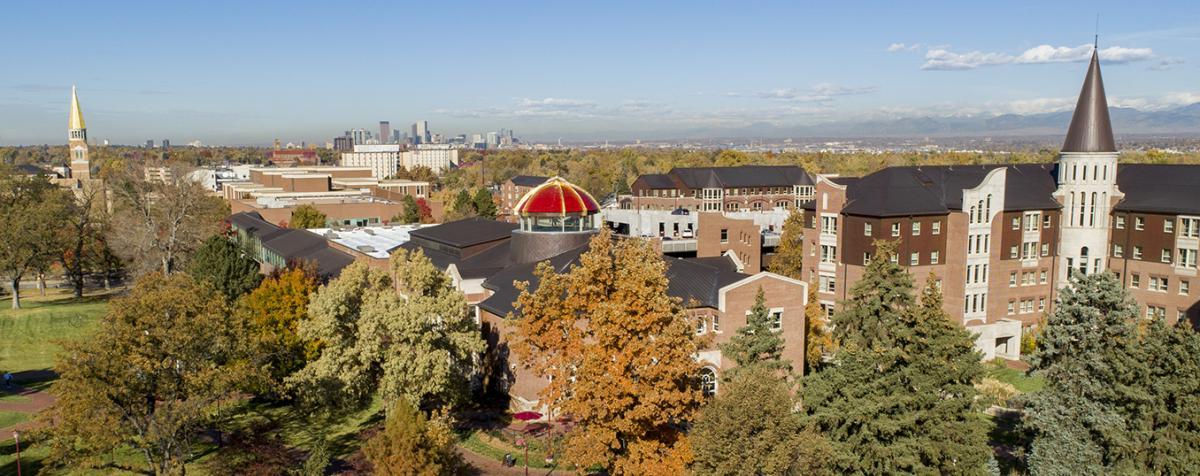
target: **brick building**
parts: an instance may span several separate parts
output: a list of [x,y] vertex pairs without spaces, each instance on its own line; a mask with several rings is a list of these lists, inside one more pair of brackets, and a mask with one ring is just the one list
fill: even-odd
[[[538,262],[546,261],[559,272],[567,272],[588,248],[588,241],[597,233],[599,205],[589,194],[555,176],[532,189],[515,206],[518,224],[473,218],[410,231],[410,240],[401,247],[421,251],[435,264],[446,271],[474,308],[489,349],[484,361],[490,363],[485,374],[512,397],[512,407],[523,409],[538,408],[537,394],[547,382],[529,373],[506,348],[514,320],[520,317],[513,304],[519,294],[514,283],[527,280],[536,288],[534,269]],[[720,373],[734,365],[716,347],[730,339],[745,322],[760,287],[764,291],[767,304],[786,342],[784,357],[801,366],[804,356],[804,312],[808,284],[766,272],[740,273],[733,257],[685,258],[664,257],[669,282],[668,293],[684,302],[697,334],[713,336],[712,344],[696,357],[706,365],[700,378],[705,392],[717,393]]]
[[360,226],[383,224],[403,211],[402,201],[405,194],[424,199],[429,192],[429,183],[404,180],[380,180],[372,177],[373,170],[368,167],[346,167],[317,166],[283,168],[277,167],[255,168],[249,170],[249,181],[224,183],[222,194],[230,204],[232,213],[254,211],[269,222],[280,223],[290,220],[292,210],[301,205],[311,205],[326,215],[329,225]]

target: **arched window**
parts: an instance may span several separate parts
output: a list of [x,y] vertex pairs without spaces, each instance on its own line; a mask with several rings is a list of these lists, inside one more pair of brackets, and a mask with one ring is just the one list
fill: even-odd
[[977,210],[975,206],[971,206],[970,209],[970,213],[969,217],[970,223],[975,223],[976,220]]
[[700,390],[705,397],[711,397],[715,396],[717,391],[718,381],[715,370],[710,367],[702,367],[698,377]]
[[1095,164],[1093,164],[1093,168],[1092,177],[1094,181],[1099,180],[1099,165]]
[[1088,247],[1085,246],[1080,249],[1080,261],[1078,270],[1081,275],[1087,275],[1088,253]]
[[986,219],[990,218],[990,210],[992,198],[992,194],[988,194],[986,198],[986,205],[984,209],[984,216],[986,222]]

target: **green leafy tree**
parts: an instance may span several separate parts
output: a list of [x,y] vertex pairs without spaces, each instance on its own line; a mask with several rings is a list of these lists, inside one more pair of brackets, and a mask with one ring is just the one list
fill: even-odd
[[791,372],[791,362],[781,358],[785,343],[780,333],[771,328],[772,324],[770,313],[765,303],[765,296],[763,290],[759,288],[755,301],[747,318],[747,324],[737,330],[735,335],[726,343],[719,345],[723,355],[733,360],[741,368],[759,365],[786,372]]
[[878,240],[874,243],[875,256],[865,270],[863,276],[851,289],[850,300],[841,306],[841,310],[834,315],[834,338],[844,348],[867,349],[873,347],[887,348],[894,347],[892,322],[913,304],[913,282],[907,271],[892,260],[895,254],[896,242]]
[[795,405],[787,384],[779,379],[774,370],[761,366],[752,366],[739,371],[715,399],[702,409],[690,433],[695,460],[690,468],[695,475],[809,475],[832,474],[828,466],[833,458],[831,446],[820,435],[804,427],[800,415],[793,412]]
[[484,218],[493,219],[497,216],[498,210],[491,192],[485,188],[481,188],[477,190],[472,199],[473,207],[476,215]]
[[1137,318],[1137,306],[1111,272],[1074,277],[1070,286],[1065,287],[1036,344],[1038,348],[1032,358],[1033,370],[1041,373],[1047,382],[1044,390],[1028,395],[1025,424],[1033,436],[1027,463],[1034,474],[1173,474],[1190,472],[1200,461],[1200,396],[1198,340],[1194,331],[1185,326],[1168,327],[1161,320],[1141,321]]
[[291,228],[297,229],[322,228],[326,226],[328,220],[326,215],[315,207],[307,204],[297,206],[292,212],[288,223]]
[[421,210],[416,198],[410,195],[405,195],[402,200],[402,213],[392,218],[392,222],[408,224],[420,222],[422,217],[421,214]]
[[368,440],[363,447],[363,453],[372,466],[372,474],[387,476],[447,476],[461,474],[465,467],[455,447],[456,439],[449,426],[441,419],[428,420],[419,410],[406,400],[399,400],[388,414],[383,430]]
[[459,190],[455,196],[451,210],[454,218],[463,218],[477,215],[475,204],[469,191],[465,188]]
[[114,299],[96,331],[86,340],[65,343],[55,368],[60,376],[51,389],[58,399],[41,417],[48,425],[51,460],[77,468],[95,465],[120,446],[133,447],[143,458],[153,474],[182,474],[201,430],[246,397],[242,391],[258,379],[258,373],[247,357],[244,324],[229,314],[223,297],[213,288],[182,273],[166,277],[153,272],[140,278],[128,295]]
[[463,402],[468,392],[468,379],[475,357],[485,346],[461,292],[452,288],[448,277],[431,263],[422,253],[399,251],[391,257],[391,272],[356,263],[344,269],[338,278],[318,290],[308,305],[308,318],[299,322],[300,339],[319,343],[319,355],[287,380],[305,400],[337,409],[356,409],[379,394],[389,405],[402,397],[415,405],[447,406]]
[[0,221],[5,225],[0,228],[0,271],[9,278],[12,294],[12,309],[20,309],[20,284],[26,273],[46,269],[61,256],[61,252],[66,246],[66,231],[62,223],[68,218],[71,201],[70,192],[56,186],[43,177],[32,177],[18,176],[5,173],[0,175]]
[[64,220],[66,235],[60,258],[64,268],[66,280],[71,284],[75,297],[80,299],[83,295],[86,275],[95,259],[89,254],[94,248],[93,243],[99,239],[107,217],[101,205],[106,195],[104,187],[99,182],[81,182],[80,187],[73,192],[73,199],[68,204]]
[[781,237],[775,252],[770,261],[769,270],[777,274],[799,280],[803,279],[802,276],[804,252],[803,248],[804,240],[804,211],[799,209],[793,209],[783,224]]
[[231,304],[243,295],[257,287],[262,279],[259,264],[253,260],[242,246],[223,235],[213,235],[205,241],[193,256],[189,268],[189,273],[199,282],[207,282],[222,293]]
[[808,283],[808,297],[805,308],[805,375],[820,368],[825,356],[836,352],[837,346],[826,326],[828,319],[825,311],[820,304],[815,283]]
[[[837,473],[848,474],[913,473],[924,474],[983,474],[991,451],[987,443],[988,424],[981,413],[981,402],[973,385],[983,376],[984,370],[970,334],[949,319],[942,309],[941,295],[932,278],[924,290],[920,306],[899,307],[879,306],[877,300],[855,295],[846,306],[871,305],[875,311],[848,309],[845,316],[864,316],[884,328],[878,335],[890,345],[844,347],[839,351],[836,363],[806,379],[803,400],[810,420],[822,434],[832,442],[836,455],[834,466]],[[877,296],[896,296],[897,289],[856,289],[856,293],[868,292]],[[891,280],[875,280],[883,285],[894,284],[901,289],[911,289],[911,282],[897,284],[898,278],[891,274]],[[842,321],[861,329],[862,323]]]

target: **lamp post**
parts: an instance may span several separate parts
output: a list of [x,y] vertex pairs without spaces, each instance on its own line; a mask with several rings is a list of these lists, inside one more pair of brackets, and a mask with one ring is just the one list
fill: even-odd
[[15,459],[17,466],[17,476],[21,476],[20,450],[19,443],[19,432],[14,430],[13,434],[15,443]]

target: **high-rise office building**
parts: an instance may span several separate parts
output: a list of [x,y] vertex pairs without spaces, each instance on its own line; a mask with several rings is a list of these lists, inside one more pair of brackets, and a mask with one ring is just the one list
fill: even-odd
[[431,135],[428,126],[428,121],[416,121],[412,126],[412,136],[414,144],[426,144],[431,142]]
[[361,145],[366,144],[371,137],[371,133],[363,129],[354,129],[350,131],[350,135],[354,145]]
[[161,149],[166,150],[170,148],[170,144],[169,139],[162,139],[161,144]]
[[381,142],[387,142],[392,136],[392,134],[389,121],[379,121],[379,130],[380,132],[378,137]]
[[153,148],[154,146],[154,141],[151,139],[147,140],[146,139],[145,146],[147,148]]

